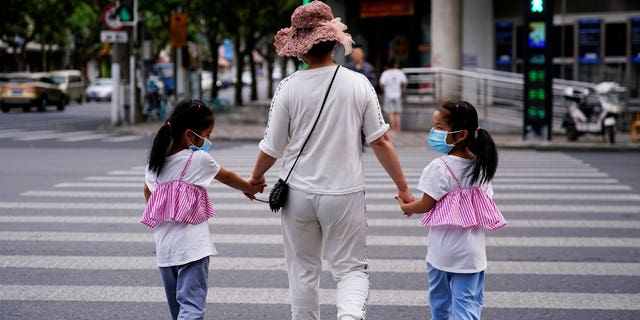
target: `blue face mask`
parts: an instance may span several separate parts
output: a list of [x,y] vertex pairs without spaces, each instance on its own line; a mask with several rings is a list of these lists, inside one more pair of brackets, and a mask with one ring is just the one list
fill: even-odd
[[448,144],[446,141],[448,134],[460,132],[463,130],[461,130],[450,132],[442,130],[438,130],[433,128],[430,131],[428,139],[429,145],[431,148],[433,150],[440,153],[447,154],[452,150],[455,144]]
[[191,145],[190,148],[191,150],[196,151],[201,150],[207,152],[208,152],[211,146],[211,142],[209,139],[205,138],[202,137],[195,133],[196,132],[190,131],[199,138],[203,139],[204,140],[203,145],[199,147],[194,145]]

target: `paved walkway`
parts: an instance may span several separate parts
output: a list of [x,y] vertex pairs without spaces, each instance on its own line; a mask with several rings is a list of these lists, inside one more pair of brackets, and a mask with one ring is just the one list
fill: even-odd
[[[604,141],[603,136],[590,135],[582,136],[575,142],[569,142],[564,135],[555,135],[551,141],[523,141],[521,133],[517,132],[506,133],[502,132],[490,132],[499,148],[524,149],[555,150],[613,151],[640,151],[640,142],[633,142],[629,132],[618,132],[616,136],[616,143],[612,145]],[[235,108],[240,111],[229,113],[223,113],[216,115],[216,123],[213,134],[214,139],[259,141],[263,136],[266,122],[266,110],[258,111],[251,107]],[[427,131],[421,132],[403,132],[398,135],[392,135],[392,140],[396,148],[409,148],[426,146]],[[146,122],[131,126],[126,125],[114,128],[115,131],[151,136],[155,135],[162,122]]]

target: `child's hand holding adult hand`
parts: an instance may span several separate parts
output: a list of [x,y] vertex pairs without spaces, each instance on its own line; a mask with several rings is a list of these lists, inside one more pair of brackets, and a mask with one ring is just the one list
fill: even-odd
[[251,192],[247,193],[245,191],[244,195],[251,200],[255,200],[255,194],[258,193],[262,193],[267,185],[266,183],[266,179],[264,177],[256,178],[252,176],[247,181],[251,186]]
[[413,213],[407,212],[403,209],[403,204],[404,206],[407,202],[404,201],[400,196],[401,195],[396,195],[394,198],[397,200],[400,206],[403,211],[403,214],[407,217],[409,217],[413,215]]

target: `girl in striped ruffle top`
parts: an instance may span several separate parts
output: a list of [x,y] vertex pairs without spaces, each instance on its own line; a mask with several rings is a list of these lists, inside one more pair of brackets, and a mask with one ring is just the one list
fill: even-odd
[[211,183],[214,178],[227,185],[243,192],[250,198],[257,192],[262,192],[264,185],[252,185],[233,172],[221,167],[208,152],[211,142],[206,138],[211,135],[214,125],[214,116],[211,110],[200,100],[184,100],[177,104],[169,120],[159,130],[154,139],[145,173],[144,193],[147,203],[141,222],[155,230],[156,251],[157,261],[165,288],[172,319],[203,319],[206,303],[209,256],[216,254],[209,232],[208,219],[214,216],[213,208],[205,187]]
[[435,151],[446,155],[432,161],[424,170],[419,182],[418,189],[424,193],[422,199],[409,203],[404,203],[400,198],[396,197],[405,215],[410,216],[416,213],[424,213],[422,224],[429,229],[426,260],[429,279],[429,297],[432,319],[480,319],[483,302],[484,282],[484,271],[487,265],[484,230],[496,230],[506,225],[506,221],[492,200],[493,190],[490,183],[497,169],[498,159],[497,149],[489,133],[478,126],[478,117],[475,108],[465,101],[447,103],[436,107],[433,117],[433,127],[430,132],[428,141],[431,148]]

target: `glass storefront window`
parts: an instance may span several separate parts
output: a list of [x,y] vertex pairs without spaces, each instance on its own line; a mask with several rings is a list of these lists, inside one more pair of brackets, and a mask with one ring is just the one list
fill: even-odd
[[627,46],[627,23],[607,23],[605,26],[605,55],[610,57],[615,56],[619,56],[621,57],[626,56]]

